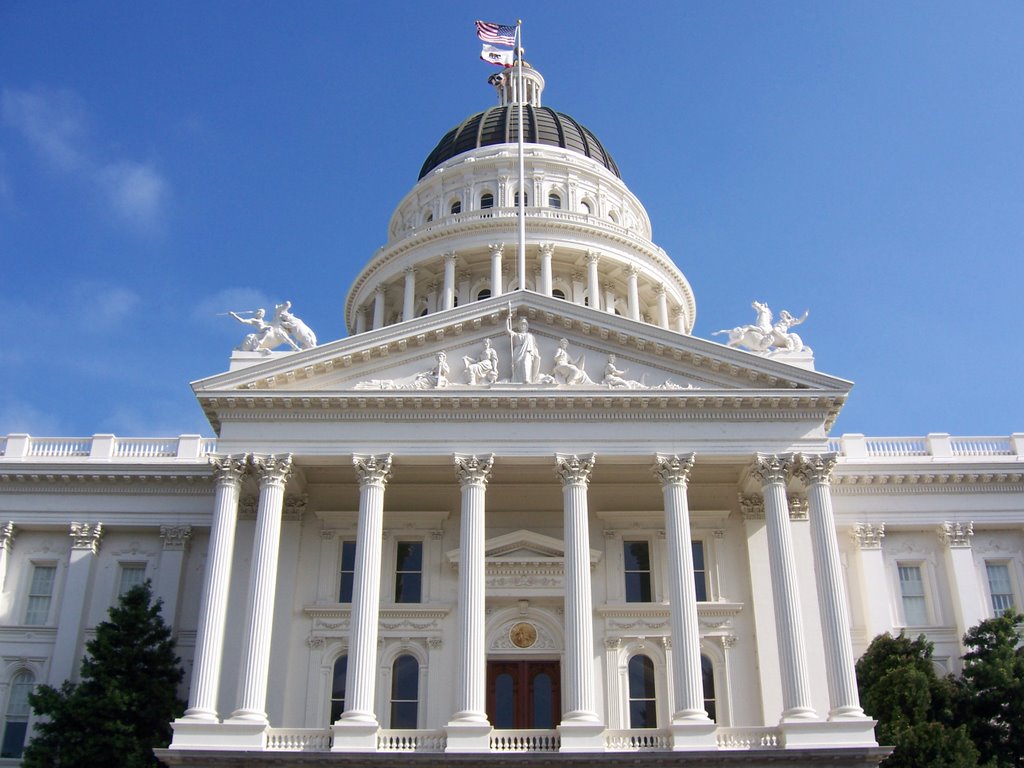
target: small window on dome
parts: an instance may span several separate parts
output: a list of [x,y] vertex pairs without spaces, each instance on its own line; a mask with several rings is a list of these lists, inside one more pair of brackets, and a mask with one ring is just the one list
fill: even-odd
[[588,215],[592,215],[592,208],[590,203],[586,201],[581,201],[581,207],[584,213]]
[[451,203],[450,212],[452,215],[461,213],[461,200],[456,200]]
[[561,199],[559,195],[555,193],[550,193],[548,197],[548,203],[549,207],[556,209],[561,209]]
[[430,223],[433,221],[433,217],[432,213],[427,213],[424,219],[425,223]]
[[615,212],[613,211],[609,213],[609,220],[613,223],[619,224],[618,223],[618,218]]
[[480,199],[480,209],[489,209],[493,207],[494,203],[494,196],[490,193],[484,193]]
[[483,300],[491,297],[491,290],[488,288],[484,288],[479,291],[476,298],[477,301]]
[[[517,206],[519,205],[519,194],[517,191],[514,196],[514,205]],[[528,192],[525,196],[525,200],[524,205],[529,207],[529,197]]]
[[552,296],[559,299],[565,300],[567,298],[563,290],[557,288],[552,290]]

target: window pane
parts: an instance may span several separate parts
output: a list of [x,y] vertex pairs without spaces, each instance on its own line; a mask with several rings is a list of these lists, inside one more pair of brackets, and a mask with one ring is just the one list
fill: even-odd
[[510,673],[502,673],[495,679],[495,718],[494,727],[500,729],[511,729],[515,727],[515,679]]
[[418,699],[419,664],[413,656],[404,655],[395,660],[393,667],[392,692],[392,699],[409,700],[414,701]]
[[36,565],[33,569],[33,573],[28,598],[24,623],[32,625],[41,625],[46,624],[48,619],[54,585],[56,570],[56,566],[48,566]]
[[332,685],[331,702],[331,721],[332,723],[338,720],[343,712],[345,707],[347,664],[347,655],[338,658],[334,664]]
[[694,576],[696,600],[700,602],[707,601],[707,582],[704,552],[704,546],[702,541],[692,541],[692,549]]
[[627,602],[650,602],[652,598],[650,564],[650,552],[649,543],[645,541],[624,541],[623,544],[626,598]]
[[401,542],[397,544],[396,560],[397,564],[396,569],[395,603],[416,603],[421,601],[422,575],[422,552],[423,546],[421,541]]
[[560,197],[556,194],[551,193],[548,200],[550,208],[561,209],[561,201]]
[[716,720],[716,703],[713,667],[711,660],[707,656],[701,655],[702,682],[703,688],[704,705],[710,719]]
[[354,579],[356,541],[343,541],[342,546],[339,602],[344,603],[350,603],[352,599]]
[[480,205],[480,209],[488,209],[493,207],[494,201],[493,195],[488,193],[481,196]]
[[34,686],[34,676],[30,672],[23,670],[15,675],[11,683],[7,706],[6,719],[0,751],[0,757],[21,757],[24,747],[30,711],[28,697]]
[[121,565],[119,590],[118,594],[120,597],[134,587],[143,584],[145,580],[145,565]]
[[1006,611],[1015,609],[1008,564],[988,563],[986,568],[993,609],[996,616],[1002,615]]
[[4,731],[2,745],[0,745],[0,757],[7,758],[20,758],[23,752],[28,723],[26,719],[23,721],[7,721]]
[[530,727],[537,729],[552,729],[556,726],[553,709],[553,691],[551,677],[545,673],[539,673],[532,679],[533,693],[533,722]]
[[629,684],[630,728],[652,728],[657,727],[654,671],[653,664],[649,658],[640,654],[631,658],[628,666]]
[[461,212],[461,201],[456,201],[452,203],[450,210],[451,214],[457,214]]
[[928,624],[928,616],[921,570],[919,566],[907,566],[899,565],[898,569],[905,623],[909,626],[919,626]]

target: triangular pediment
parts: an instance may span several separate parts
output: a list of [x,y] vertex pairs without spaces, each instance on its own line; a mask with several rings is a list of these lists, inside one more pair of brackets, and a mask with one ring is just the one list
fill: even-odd
[[[488,539],[485,543],[485,558],[487,563],[496,567],[521,566],[557,566],[561,568],[564,561],[564,552],[565,546],[562,540],[524,529],[522,529]],[[453,566],[457,568],[460,558],[460,549],[456,548],[447,552],[446,557]],[[595,564],[600,560],[601,552],[595,549],[590,549],[591,565]]]

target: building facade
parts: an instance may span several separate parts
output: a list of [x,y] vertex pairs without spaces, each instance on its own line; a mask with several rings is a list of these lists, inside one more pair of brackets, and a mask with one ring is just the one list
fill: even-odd
[[[170,765],[426,764],[551,762],[661,764],[690,760],[711,764],[872,765],[885,755],[858,700],[853,662],[878,632],[927,632],[943,671],[957,671],[964,629],[1021,602],[1024,571],[1024,435],[994,438],[829,436],[852,384],[815,370],[812,352],[792,330],[801,320],[756,303],[758,322],[729,331],[727,344],[691,336],[697,304],[684,274],[653,241],[650,220],[600,140],[574,119],[542,105],[543,77],[528,67],[521,96],[514,77],[493,78],[500,104],[468,118],[442,138],[390,219],[387,241],[357,277],[344,308],[350,336],[319,345],[285,304],[232,354],[229,370],[192,384],[217,438],[43,438],[14,434],[0,439],[0,691],[4,722],[1,763],[15,764],[33,723],[25,698],[33,685],[75,679],[85,641],[122,591],[151,578],[187,670],[188,706],[161,758]],[[523,115],[525,184],[520,187],[515,139]],[[519,193],[525,208],[525,246],[517,247]],[[267,351],[288,340],[298,351]]]

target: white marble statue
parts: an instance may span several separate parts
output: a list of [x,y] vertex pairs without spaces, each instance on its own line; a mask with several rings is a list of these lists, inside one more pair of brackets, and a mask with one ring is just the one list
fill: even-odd
[[289,345],[292,350],[308,349],[316,346],[316,335],[299,319],[290,312],[291,302],[287,301],[275,306],[275,313],[273,319],[267,323],[265,310],[261,308],[252,313],[252,317],[245,317],[233,311],[227,313],[240,322],[253,327],[255,331],[246,335],[241,344],[235,350],[240,351],[255,351],[266,354],[284,344]]
[[471,385],[494,384],[498,378],[498,369],[499,363],[497,353],[492,347],[490,339],[485,339],[483,353],[479,360],[474,360],[467,356],[463,357],[466,370],[467,381]]
[[353,387],[358,390],[380,390],[384,391],[405,390],[429,390],[447,387],[449,383],[448,378],[450,368],[447,362],[446,352],[442,351],[437,353],[435,366],[428,370],[418,372],[409,376],[397,379],[373,379],[359,382]]
[[512,330],[511,317],[509,317],[507,329],[511,339],[513,356],[512,365],[512,383],[538,383],[540,376],[540,353],[535,337],[529,331],[529,324],[525,317],[519,319],[516,330]]
[[624,378],[628,370],[622,369],[618,369],[615,364],[617,357],[613,354],[609,354],[602,381],[602,384],[610,388],[641,389],[646,389],[646,383],[642,380],[633,380]]
[[811,352],[810,348],[803,345],[802,341],[798,335],[790,332],[791,327],[804,322],[810,313],[806,310],[802,317],[796,318],[784,309],[780,314],[779,320],[773,324],[773,314],[767,304],[756,301],[751,303],[757,314],[756,322],[751,325],[739,326],[731,329],[716,331],[712,335],[728,334],[727,347],[743,347],[755,353],[766,354],[778,352]]
[[594,383],[586,373],[584,369],[585,359],[582,355],[574,361],[570,358],[568,352],[568,340],[564,338],[560,340],[559,347],[554,356],[554,367],[553,371],[556,381],[569,385],[590,384]]

